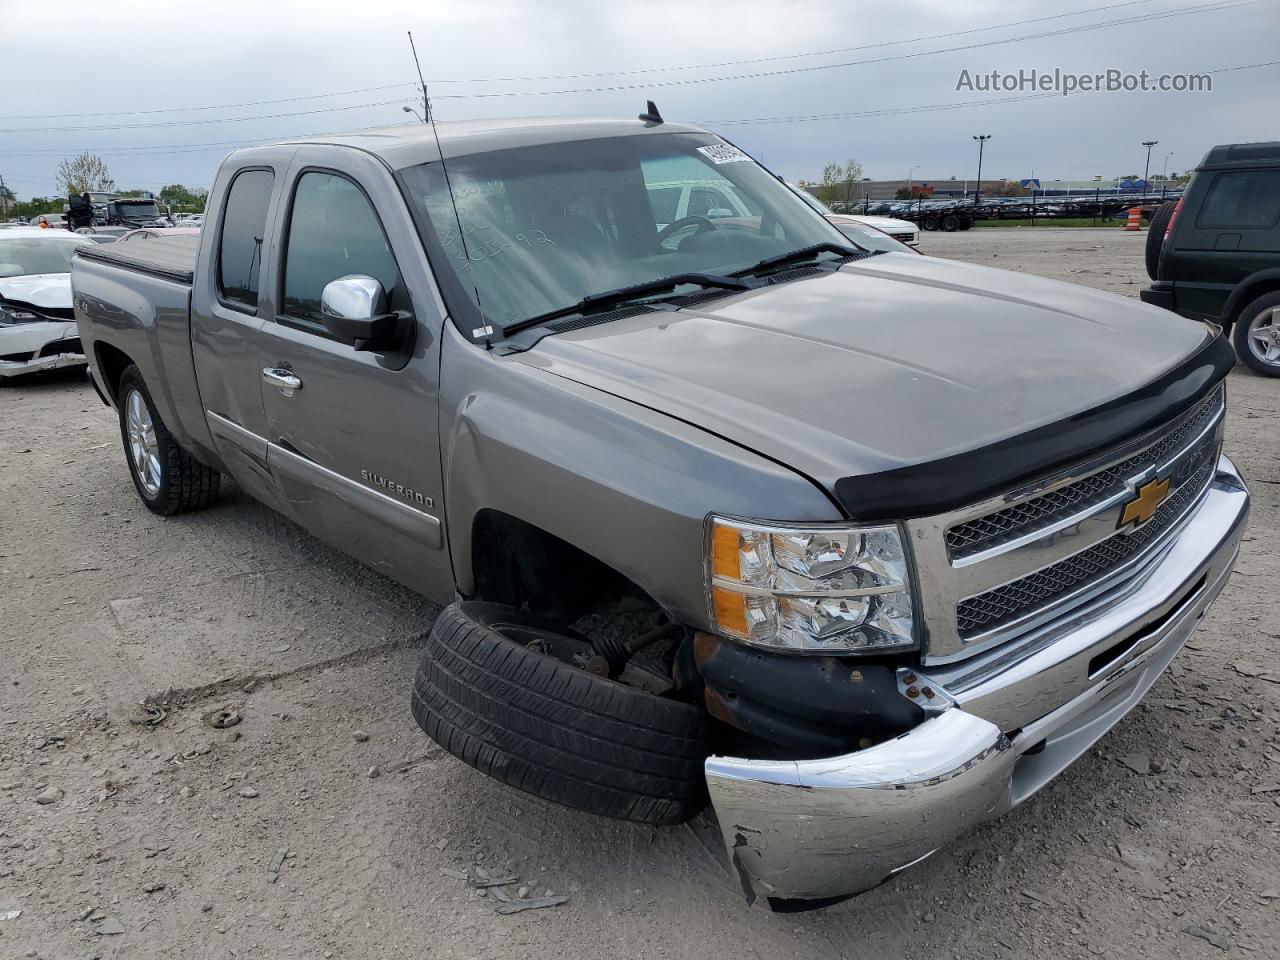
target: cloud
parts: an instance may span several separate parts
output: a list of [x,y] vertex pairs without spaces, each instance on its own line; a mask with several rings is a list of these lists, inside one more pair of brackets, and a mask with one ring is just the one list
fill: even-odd
[[[175,7],[155,0],[89,5],[58,0],[8,0],[6,14],[6,85],[0,130],[42,128],[40,132],[0,132],[0,172],[20,196],[52,193],[58,160],[87,148],[105,154],[120,187],[155,188],[172,181],[207,187],[229,144],[402,122],[415,77],[404,30],[413,29],[441,120],[514,115],[633,115],[652,96],[668,118],[698,121],[878,111],[997,98],[954,90],[959,71],[1146,69],[1151,72],[1191,72],[1273,60],[1280,13],[1271,2],[926,56],[738,80],[711,78],[915,54],[1186,8],[1155,0],[1121,6],[1094,0],[1092,13],[1058,17],[1092,4],[908,2],[634,0],[604,4],[582,0],[505,0],[467,4],[270,2],[238,0]],[[1212,144],[1272,138],[1278,66],[1219,75],[1212,94],[1101,94],[814,122],[725,125],[717,129],[790,179],[815,178],[826,161],[856,157],[869,177],[898,178],[918,164],[917,176],[965,178],[975,166],[972,133],[992,133],[984,169],[996,176],[1077,178],[1133,172],[1142,160],[1141,140],[1157,138],[1176,170],[1193,164]],[[279,104],[195,111],[190,108],[357,90],[366,92]],[[617,86],[634,87],[572,94],[446,99],[451,96]],[[667,69],[867,46],[864,50],[700,69]],[[603,77],[458,83],[447,80],[587,74],[656,71]],[[984,28],[998,28],[914,43],[896,41]],[[76,130],[72,127],[154,125],[129,129]],[[1052,18],[1039,24],[1011,25],[1031,18]]]

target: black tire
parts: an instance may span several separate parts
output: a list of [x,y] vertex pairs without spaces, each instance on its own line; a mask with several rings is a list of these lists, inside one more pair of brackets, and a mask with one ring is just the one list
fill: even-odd
[[962,231],[967,231],[973,227],[973,222],[970,218],[964,217],[960,221],[958,229]]
[[1157,208],[1151,218],[1149,223],[1145,249],[1145,263],[1150,279],[1158,280],[1158,273],[1159,257],[1164,241],[1164,236],[1175,207],[1176,203],[1172,201],[1167,201]]
[[1260,375],[1271,377],[1280,377],[1280,359],[1269,361],[1255,354],[1250,342],[1250,333],[1254,323],[1265,313],[1271,315],[1267,318],[1273,329],[1280,326],[1280,291],[1274,291],[1258,297],[1244,306],[1232,325],[1231,336],[1238,358]]
[[[168,516],[209,506],[217,498],[221,476],[217,471],[199,462],[179,446],[158,414],[137,365],[129,365],[121,376],[116,393],[121,435],[130,472],[137,492],[149,510],[160,515]],[[144,477],[132,447],[130,436],[129,411],[135,395],[141,399],[149,416],[154,438],[155,462],[158,466],[158,478],[150,472]]]
[[[507,638],[500,631],[513,622],[528,635],[531,618],[523,611],[493,603],[463,602],[445,607],[430,631],[414,683],[412,706],[413,717],[428,736],[461,761],[511,786],[552,801],[605,816],[652,824],[671,824],[687,820],[705,805],[706,714],[700,707],[652,695],[590,673]],[[544,630],[554,641],[566,635]]]
[[927,231],[935,231],[939,228],[939,223],[937,218],[933,216],[923,218],[921,222],[922,228]]
[[959,229],[960,220],[955,214],[947,214],[941,220],[941,229],[945,232],[954,232]]

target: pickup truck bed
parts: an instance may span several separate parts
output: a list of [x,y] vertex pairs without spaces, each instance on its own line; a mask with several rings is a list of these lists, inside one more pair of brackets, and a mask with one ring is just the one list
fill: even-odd
[[98,261],[189,285],[193,282],[196,259],[200,236],[194,235],[138,240],[83,248],[78,255],[84,259]]

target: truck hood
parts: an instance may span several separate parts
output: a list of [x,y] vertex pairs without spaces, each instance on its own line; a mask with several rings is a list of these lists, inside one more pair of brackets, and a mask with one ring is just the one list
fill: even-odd
[[893,470],[983,448],[1125,397],[1181,364],[1211,337],[1208,327],[1136,301],[1067,283],[931,257],[890,253],[845,265],[836,271],[726,297],[698,307],[651,313],[544,338],[517,359],[684,420],[798,470],[830,491],[838,479]]
[[39,309],[69,309],[73,306],[69,273],[52,273],[0,278],[0,298],[23,303]]

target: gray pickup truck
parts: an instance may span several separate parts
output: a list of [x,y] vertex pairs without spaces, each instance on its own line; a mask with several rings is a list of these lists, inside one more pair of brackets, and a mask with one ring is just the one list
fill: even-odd
[[[447,607],[432,625],[412,690],[412,712],[426,733],[459,758],[511,786],[594,813],[665,825],[713,808],[732,868],[749,898],[806,906],[865,890],[924,860],[961,832],[1019,804],[1067,767],[1141,699],[1178,651],[1229,577],[1248,512],[1248,490],[1222,449],[1226,375],[1235,358],[1216,328],[1082,287],[917,255],[860,250],[763,167],[720,137],[648,113],[637,120],[476,122],[386,129],[237,150],[219,168],[201,236],[81,248],[71,269],[76,316],[97,391],[118,413],[127,461],[143,504],[162,515],[210,505],[223,476],[326,541]],[[664,220],[670,182],[695,183],[705,213]],[[716,191],[737,196],[751,215],[715,206]]]

